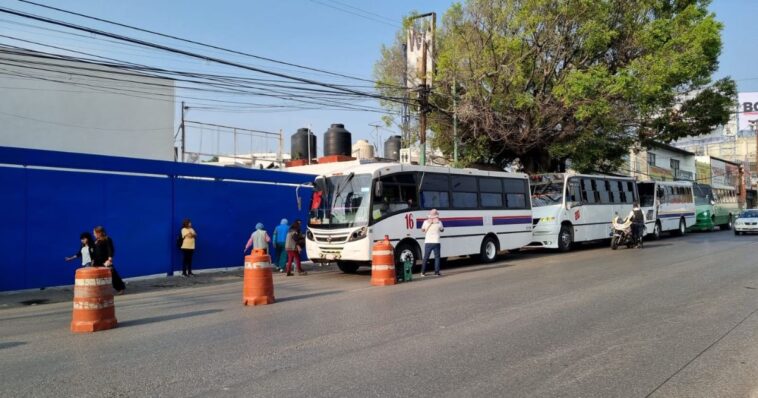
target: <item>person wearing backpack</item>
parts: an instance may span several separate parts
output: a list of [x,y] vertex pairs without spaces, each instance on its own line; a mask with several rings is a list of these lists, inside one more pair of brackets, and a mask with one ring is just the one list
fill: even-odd
[[180,249],[181,249],[183,257],[182,264],[183,268],[182,272],[182,276],[187,277],[196,275],[192,271],[192,261],[195,249],[196,249],[196,239],[197,235],[195,230],[194,230],[190,219],[184,219],[180,235],[181,243]]

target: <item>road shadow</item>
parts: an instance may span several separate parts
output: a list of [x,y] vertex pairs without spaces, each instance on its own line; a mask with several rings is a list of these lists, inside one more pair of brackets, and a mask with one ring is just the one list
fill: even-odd
[[333,290],[335,291],[330,291],[315,293],[305,294],[286,297],[280,298],[276,298],[276,302],[283,302],[294,301],[312,298],[322,296],[332,295],[344,292],[340,290]]
[[212,309],[206,310],[197,311],[161,316],[145,318],[120,322],[118,322],[118,328],[126,327],[135,326],[159,322],[163,322],[172,320],[192,317],[204,315],[221,312],[224,311],[221,309]]
[[10,348],[28,344],[25,342],[0,342],[0,350]]
[[653,248],[662,247],[673,246],[673,244],[671,243],[659,243],[647,242],[649,243],[644,243],[643,247],[646,248]]

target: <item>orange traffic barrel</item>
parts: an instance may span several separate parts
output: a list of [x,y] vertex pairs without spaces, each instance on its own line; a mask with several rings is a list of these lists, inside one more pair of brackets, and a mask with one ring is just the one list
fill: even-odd
[[71,326],[71,332],[92,332],[114,328],[118,324],[116,320],[112,285],[111,279],[112,275],[110,268],[102,267],[86,267],[77,269],[75,276],[73,311]]
[[251,255],[245,257],[243,288],[243,301],[244,305],[261,305],[270,304],[275,302],[273,280],[273,267],[270,261],[270,257],[262,250],[258,249],[254,249]]
[[384,240],[378,241],[373,245],[372,252],[372,264],[371,285],[376,286],[394,285],[396,282],[395,263],[393,247],[389,240],[388,236],[385,236]]

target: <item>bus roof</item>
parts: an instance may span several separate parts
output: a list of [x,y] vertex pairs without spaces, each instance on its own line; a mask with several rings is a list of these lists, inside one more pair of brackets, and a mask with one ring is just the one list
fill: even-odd
[[404,172],[428,172],[445,173],[461,175],[504,177],[521,178],[526,179],[527,175],[523,173],[513,173],[463,168],[456,168],[437,166],[426,166],[379,161],[375,162],[357,161],[348,161],[346,162],[328,163],[326,164],[294,167],[287,169],[293,172],[313,174],[321,176],[327,176],[343,175],[351,173],[358,174],[368,174],[375,176],[391,173]]
[[689,187],[693,186],[693,182],[689,181],[671,181],[649,180],[641,180],[643,181],[638,181],[638,183],[645,183],[662,185],[667,186],[665,185],[672,186],[684,186]]

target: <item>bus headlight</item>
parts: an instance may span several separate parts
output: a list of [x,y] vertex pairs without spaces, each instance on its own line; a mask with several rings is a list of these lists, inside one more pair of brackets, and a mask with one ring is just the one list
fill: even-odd
[[551,223],[555,222],[556,218],[552,216],[548,217],[544,217],[540,218],[539,223]]
[[362,227],[352,233],[348,239],[348,241],[356,241],[365,238],[367,235],[367,231],[368,231],[366,227]]
[[313,241],[314,241],[314,238],[313,233],[309,230],[307,230],[306,235],[306,239]]

